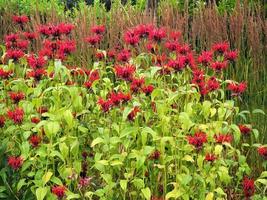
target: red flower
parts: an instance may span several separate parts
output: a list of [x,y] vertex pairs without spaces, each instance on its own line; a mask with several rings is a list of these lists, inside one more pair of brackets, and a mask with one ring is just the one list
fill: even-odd
[[105,56],[103,52],[98,51],[98,53],[97,51],[95,55],[98,60],[102,60]]
[[33,32],[24,32],[23,34],[25,38],[29,40],[33,40],[37,38],[37,33]]
[[224,53],[224,52],[228,51],[229,47],[230,47],[229,43],[225,42],[221,42],[223,43],[217,43],[212,46],[212,49],[216,52],[220,53]]
[[215,155],[211,153],[207,153],[205,156],[205,160],[209,162],[212,162],[216,160],[216,156]]
[[71,32],[75,27],[73,24],[64,23],[60,23],[57,27],[61,35],[62,34],[69,35]]
[[202,149],[203,145],[203,144],[207,142],[207,137],[206,133],[202,132],[197,132],[192,136],[187,136],[187,139],[189,143],[190,144],[192,145],[198,150]]
[[58,199],[62,199],[64,197],[66,189],[64,186],[53,186],[52,189],[52,193],[58,197]]
[[26,15],[22,15],[20,16],[13,16],[12,19],[15,23],[22,24],[26,23],[30,20],[29,19]]
[[93,178],[90,177],[83,177],[85,178],[80,178],[78,186],[80,188],[87,188],[85,187],[89,186],[90,182],[91,184],[91,179]]
[[21,50],[17,50],[9,49],[8,51],[7,49],[6,55],[8,59],[14,59],[12,60],[16,61],[22,57],[24,56],[24,52]]
[[186,58],[184,56],[180,56],[175,60],[170,60],[167,65],[167,66],[172,68],[176,71],[182,71],[186,66]]
[[210,91],[214,91],[220,88],[220,84],[216,79],[216,77],[210,77],[210,78],[207,82],[207,89]]
[[149,86],[144,86],[142,89],[142,90],[147,96],[151,94],[153,92],[154,88],[154,86],[152,85],[147,85]]
[[129,119],[127,120],[133,121],[135,118],[138,112],[140,112],[140,108],[137,106],[135,106],[132,111],[128,114],[127,118]]
[[110,99],[106,100],[104,100],[101,98],[99,98],[98,100],[98,104],[102,107],[101,108],[104,112],[108,112],[111,108],[113,104],[111,100]]
[[251,131],[251,128],[245,125],[239,124],[241,125],[238,125],[239,128],[241,133],[244,135],[249,135]]
[[90,36],[86,38],[85,37],[85,41],[89,43],[90,45],[95,46],[97,45],[95,44],[99,44],[101,40],[101,36],[99,35],[92,35],[94,36]]
[[41,137],[37,135],[32,135],[31,137],[30,135],[29,142],[33,147],[37,147],[41,141]]
[[221,61],[216,61],[212,63],[211,62],[211,67],[214,71],[219,72],[220,72],[227,67],[227,63],[228,65],[227,61],[219,62]]
[[6,35],[5,38],[5,42],[16,42],[18,40],[19,36],[18,34],[8,34],[10,35]]
[[100,79],[100,76],[98,70],[95,70],[91,71],[91,72],[89,76],[89,80],[93,82]]
[[148,37],[151,31],[152,32],[154,28],[154,26],[149,24],[148,25],[142,24],[141,24],[139,25],[134,28],[134,32],[140,36],[142,38]]
[[127,81],[131,81],[133,77],[134,73],[136,69],[134,65],[127,64],[126,66],[118,66],[120,65],[115,66],[115,72],[117,77],[123,79]]
[[152,62],[157,65],[160,66],[162,66],[166,60],[167,58],[168,57],[164,54],[160,55],[156,55],[152,57]]
[[58,54],[62,56],[62,55],[65,56],[69,55],[70,53],[75,51],[76,47],[76,45],[75,41],[73,41],[69,40],[69,41],[60,42],[59,45],[59,49]]
[[163,40],[166,36],[166,30],[164,28],[160,28],[156,29],[156,28],[152,30],[151,30],[149,34],[150,39],[154,40],[155,42],[159,42]]
[[178,54],[179,53],[183,55],[187,55],[186,54],[190,53],[191,50],[189,45],[187,44],[183,44],[185,45],[179,46],[178,50]]
[[13,73],[10,69],[10,71],[5,71],[4,69],[0,68],[0,77],[4,79],[5,79],[9,78],[12,74]]
[[126,32],[125,32],[124,36],[124,40],[126,44],[131,44],[129,45],[136,46],[139,42],[139,35],[134,32],[134,30],[130,30]]
[[139,78],[141,79],[133,79],[131,84],[130,87],[131,91],[134,92],[138,92],[142,87],[145,81],[144,78]]
[[105,31],[105,26],[103,25],[96,25],[92,27],[91,26],[91,31],[96,34],[103,34]]
[[28,64],[32,69],[41,68],[45,66],[46,62],[46,61],[43,56],[36,57],[32,54],[28,56],[27,59]]
[[249,197],[253,196],[255,191],[254,180],[252,179],[250,179],[246,177],[243,179],[243,187],[244,197],[245,195],[246,199],[249,199]]
[[9,156],[8,159],[8,164],[13,170],[17,170],[22,166],[23,162],[23,158],[19,156],[17,157],[13,156]]
[[155,53],[158,48],[156,43],[148,42],[146,45],[146,50],[147,48],[148,52],[153,53]]
[[21,124],[23,120],[24,114],[24,113],[23,109],[22,109],[18,107],[16,109],[12,111],[10,110],[7,112],[8,118],[12,120],[14,120],[12,121],[16,124]]
[[214,135],[214,140],[215,138],[216,142],[221,144],[224,143],[231,143],[232,139],[233,141],[233,136],[230,134],[217,134],[219,135]]
[[44,106],[42,106],[38,108],[37,111],[38,113],[42,114],[48,112],[48,108]]
[[180,39],[181,35],[182,35],[180,31],[174,31],[170,33],[169,37],[173,40],[178,41],[176,40]]
[[117,60],[122,62],[126,62],[130,59],[131,55],[130,50],[124,49],[122,50],[117,55]]
[[180,47],[178,42],[176,41],[166,41],[165,46],[168,50],[173,51],[175,51],[179,49],[179,47]]
[[260,156],[261,156],[265,159],[267,160],[267,146],[262,146],[258,148],[258,152]]
[[5,123],[5,117],[2,115],[0,115],[0,128],[4,127]]
[[224,56],[228,61],[232,61],[232,62],[236,60],[238,56],[238,52],[236,51],[228,51],[230,52],[225,52]]
[[92,82],[91,81],[87,81],[84,83],[84,87],[87,87],[85,88],[90,89],[92,85]]
[[32,117],[31,120],[32,123],[38,124],[40,121],[41,120],[37,117]]
[[17,104],[18,102],[25,98],[25,94],[22,92],[9,92],[9,95],[10,97],[14,102],[15,103]]
[[155,150],[154,153],[153,151],[149,157],[149,159],[154,160],[158,160],[159,159],[161,154],[159,150]]
[[109,50],[107,53],[107,57],[112,60],[115,59],[116,51],[114,50]]
[[244,82],[242,82],[238,84],[236,83],[232,83],[228,84],[228,85],[227,89],[231,91],[233,96],[237,96],[242,94],[246,89],[247,88],[247,84]]
[[46,76],[46,70],[45,70],[41,68],[39,69],[37,69],[33,71],[29,71],[27,75],[29,76],[27,77],[31,77],[38,81],[40,81],[45,74]]
[[198,62],[205,66],[207,66],[212,60],[213,55],[212,52],[208,51],[203,51],[199,57],[198,58]]

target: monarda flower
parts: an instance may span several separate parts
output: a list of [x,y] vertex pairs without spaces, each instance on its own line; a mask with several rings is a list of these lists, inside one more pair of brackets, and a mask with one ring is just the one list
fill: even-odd
[[224,42],[220,43],[217,43],[212,46],[212,50],[215,52],[217,52],[221,54],[222,54],[227,51],[228,51],[230,46],[228,42]]
[[20,58],[24,56],[24,52],[22,50],[18,50],[14,49],[13,51],[13,49],[9,49],[8,51],[7,49],[6,55],[8,59],[13,59],[15,61],[19,60]]
[[99,60],[103,60],[105,57],[104,53],[100,51],[98,51],[97,53],[96,51],[95,57]]
[[222,70],[227,68],[227,63],[228,65],[227,61],[219,62],[221,61],[216,61],[212,63],[211,63],[210,67],[215,71],[218,72],[218,73],[222,71]]
[[28,22],[29,20],[29,19],[26,15],[22,15],[20,16],[13,16],[12,18],[13,22],[14,22],[18,24],[24,24]]
[[177,50],[179,54],[186,55],[191,52],[191,49],[189,45],[187,44],[183,44],[185,45],[179,46],[178,50]]
[[203,144],[207,142],[207,137],[206,133],[202,132],[197,132],[192,136],[187,136],[187,139],[189,143],[190,144],[192,145],[198,150],[202,149],[203,145]]
[[57,27],[61,35],[62,34],[69,35],[71,32],[75,27],[73,24],[67,23],[61,23],[57,25]]
[[222,144],[225,143],[231,143],[233,139],[233,136],[230,134],[216,134],[218,135],[214,135],[214,138],[217,144],[218,143]]
[[126,81],[131,81],[135,72],[136,69],[134,65],[126,64],[125,66],[121,66],[119,65],[115,66],[115,72],[117,77],[122,79]]
[[208,91],[214,91],[220,88],[220,84],[217,80],[216,77],[210,77],[208,81],[207,82],[207,87]]
[[229,61],[233,62],[237,59],[238,55],[238,52],[236,51],[227,51],[229,52],[225,52],[224,55],[225,59]]
[[93,178],[89,177],[83,177],[85,178],[80,178],[78,186],[80,189],[83,188],[85,188],[89,186],[91,182],[91,179]]
[[6,79],[10,77],[11,75],[12,77],[13,71],[10,70],[6,71],[4,69],[0,68],[0,76],[2,79]]
[[27,59],[28,64],[32,69],[41,68],[45,66],[46,65],[46,61],[43,56],[41,56],[37,57],[32,54],[28,56]]
[[135,93],[139,92],[140,89],[142,89],[142,87],[145,81],[144,78],[136,79],[135,77],[132,81],[131,85],[130,86],[131,91]]
[[124,49],[120,51],[117,55],[117,60],[122,62],[126,62],[130,59],[131,55],[130,50],[126,49]]
[[51,190],[53,194],[57,196],[58,199],[62,199],[65,195],[66,189],[64,186],[53,186]]
[[22,92],[9,92],[9,95],[11,99],[12,99],[15,104],[20,103],[18,102],[25,98],[25,94]]
[[203,51],[199,56],[197,60],[198,62],[199,63],[205,66],[208,66],[211,61],[212,61],[213,55],[211,51]]
[[205,156],[205,160],[209,162],[212,162],[216,160],[216,156],[215,155],[211,153],[207,153]]
[[42,78],[42,77],[46,75],[46,70],[45,70],[41,68],[39,69],[33,70],[28,72],[27,76],[30,77],[34,78],[36,81],[40,81]]
[[245,195],[246,199],[251,199],[249,198],[253,196],[255,192],[255,188],[254,181],[253,179],[248,179],[250,178],[246,177],[243,179],[242,186],[243,184],[243,189],[244,197]]
[[13,43],[17,41],[19,37],[19,35],[17,34],[8,34],[10,35],[6,35],[5,38],[5,42],[9,42]]
[[125,43],[130,45],[135,46],[139,43],[139,35],[134,32],[134,30],[130,30],[126,32],[125,31],[124,38]]
[[103,112],[107,112],[111,109],[112,105],[113,105],[111,100],[109,100],[111,99],[105,100],[101,98],[99,98],[97,103],[99,104]]
[[170,51],[172,52],[178,50],[179,48],[180,47],[178,42],[176,41],[166,41],[165,43],[165,47]]
[[87,37],[85,39],[86,42],[90,44],[90,45],[95,47],[96,45],[100,43],[101,39],[101,36],[99,35],[95,35]]
[[133,121],[137,115],[138,112],[140,112],[140,108],[137,106],[135,106],[132,111],[128,114],[128,117],[127,115],[128,120]]
[[153,92],[154,88],[154,86],[152,85],[146,85],[148,86],[143,86],[142,89],[143,92],[148,96]]
[[146,44],[146,48],[149,53],[155,53],[158,49],[157,43],[149,42]]
[[242,94],[246,89],[247,88],[247,84],[244,82],[240,82],[242,83],[237,84],[239,83],[229,83],[227,87],[227,89],[231,91],[232,92],[232,96],[238,96]]
[[20,49],[24,51],[28,48],[29,44],[29,41],[27,40],[18,40],[16,44],[16,46],[19,50]]
[[11,120],[14,120],[12,121],[16,124],[21,124],[23,120],[24,114],[24,113],[23,109],[22,109],[18,107],[16,108],[12,111],[13,110],[8,110],[7,113],[8,118]]
[[8,159],[8,165],[14,170],[18,170],[23,164],[23,158],[19,156],[18,157],[14,156],[9,156]]
[[178,41],[180,39],[181,35],[182,35],[180,31],[172,31],[169,36],[170,38],[171,39],[175,41]]
[[105,31],[105,26],[103,25],[96,25],[92,27],[91,28],[91,32],[92,32],[99,35],[103,34]]
[[59,48],[58,52],[59,51],[58,53],[62,55],[66,56],[75,51],[76,47],[76,45],[75,41],[69,40],[67,41],[66,41],[59,43]]
[[160,158],[161,152],[158,150],[156,150],[150,154],[149,159],[154,160],[158,160]]
[[155,41],[156,42],[161,42],[166,36],[166,30],[163,28],[156,28],[152,30],[151,30],[149,34],[150,39]]
[[116,56],[116,51],[114,50],[110,50],[108,51],[107,52],[107,56],[109,59],[110,60],[114,60]]
[[4,127],[5,123],[5,116],[1,115],[0,116],[0,128]]
[[154,27],[153,25],[149,24],[139,24],[141,25],[137,25],[134,29],[134,32],[139,35],[140,38],[144,38],[148,37],[151,31],[153,31]]
[[240,132],[244,135],[249,135],[251,131],[251,128],[250,127],[246,125],[241,124],[239,125],[238,125]]
[[37,33],[33,32],[24,32],[23,34],[25,38],[29,40],[33,40],[37,38]]
[[267,146],[262,146],[260,147],[259,147],[257,151],[258,151],[259,155],[262,156],[266,161],[267,159]]
[[32,123],[37,124],[40,122],[40,118],[36,117],[32,117],[31,120]]
[[173,69],[178,72],[183,70],[186,66],[186,60],[184,56],[181,56],[179,57],[175,60],[169,60],[169,63],[168,61],[167,66]]
[[41,141],[41,137],[37,135],[32,135],[31,137],[30,135],[29,142],[32,146],[33,147],[38,147]]
[[85,81],[87,82],[83,82],[85,83],[83,84],[85,88],[90,89],[92,85],[92,82],[90,81]]

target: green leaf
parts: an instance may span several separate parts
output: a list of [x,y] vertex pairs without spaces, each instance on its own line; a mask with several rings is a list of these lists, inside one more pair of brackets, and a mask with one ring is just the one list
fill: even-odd
[[[26,185],[25,179],[26,181],[25,177],[24,179],[20,179],[17,185],[17,191],[18,191],[25,185]],[[0,189],[0,194],[2,192]]]
[[120,185],[124,192],[125,190],[126,192],[127,186],[127,180],[120,180]]
[[221,155],[221,153],[223,149],[222,145],[216,145],[215,148],[215,152],[214,150],[215,154],[216,155]]
[[259,109],[255,109],[251,112],[254,114],[260,114],[265,115],[265,112],[263,110]]
[[42,180],[44,184],[45,185],[50,179],[53,174],[53,173],[49,171],[47,172],[46,172],[42,178]]
[[66,110],[63,115],[63,116],[69,127],[69,128],[73,128],[74,124],[73,115],[71,111],[70,110]]
[[48,122],[44,127],[45,133],[49,138],[54,137],[59,130],[60,130],[60,126],[58,122]]
[[104,139],[99,137],[98,137],[92,141],[91,146],[92,148],[96,145],[104,142]]
[[64,158],[65,159],[67,159],[69,154],[69,149],[67,145],[65,144],[67,143],[60,143],[59,146],[60,151],[62,155]]
[[213,192],[209,192],[206,197],[205,200],[213,200],[214,196],[214,193]]
[[143,194],[146,200],[150,200],[151,198],[151,192],[149,188],[147,187],[143,189],[141,189],[141,191]]
[[189,155],[185,155],[183,159],[181,159],[189,162],[194,162],[194,161],[193,157]]
[[46,195],[48,191],[48,188],[46,187],[40,187],[42,188],[37,188],[36,193],[37,200],[43,200]]

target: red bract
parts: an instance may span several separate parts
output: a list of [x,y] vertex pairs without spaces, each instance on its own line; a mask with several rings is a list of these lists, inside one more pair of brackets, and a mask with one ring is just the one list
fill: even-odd
[[217,80],[216,77],[210,77],[208,81],[207,82],[207,90],[210,91],[214,91],[220,88],[220,84]]
[[53,26],[47,25],[42,25],[38,27],[38,30],[42,35],[47,36],[51,35],[53,31]]
[[262,146],[258,148],[258,152],[260,156],[262,156],[266,161],[267,159],[267,146]]
[[209,162],[212,162],[216,160],[216,156],[215,155],[211,153],[207,153],[205,156],[205,160]]
[[52,191],[53,194],[57,196],[58,199],[62,199],[65,195],[66,189],[64,186],[53,186],[51,191]]
[[13,22],[20,24],[23,24],[28,22],[29,20],[29,19],[26,15],[23,15],[19,16],[13,16],[12,18]]
[[0,68],[0,76],[2,79],[6,79],[10,77],[13,73],[11,70],[7,71],[3,70],[5,69]]
[[33,32],[24,32],[23,34],[25,38],[29,40],[33,40],[37,38],[37,33]]
[[101,98],[99,98],[97,103],[101,106],[102,111],[107,112],[110,110],[113,104],[111,100],[110,99],[106,100],[105,100]]
[[126,49],[124,49],[118,53],[117,56],[117,60],[122,62],[126,62],[130,59],[131,55],[130,50]]
[[172,68],[176,71],[182,71],[186,66],[186,58],[184,56],[180,56],[175,60],[170,60],[167,65],[168,66],[171,68]]
[[115,59],[116,53],[116,51],[114,50],[109,50],[107,53],[107,57],[111,60]]
[[210,66],[214,71],[219,72],[220,72],[224,69],[226,69],[228,63],[226,61],[220,62],[221,61],[216,61],[210,64],[212,65]]
[[224,53],[224,52],[228,51],[230,46],[228,42],[224,42],[220,43],[217,43],[212,46],[213,51],[220,53]]
[[85,88],[90,89],[92,85],[92,82],[91,81],[87,81],[84,83],[84,87],[87,87]]
[[253,196],[255,191],[254,180],[252,179],[247,178],[249,177],[245,177],[243,180],[243,187],[244,197],[245,195],[246,199],[248,199],[252,196]]
[[48,112],[48,108],[44,106],[42,106],[38,108],[37,111],[38,113],[42,114]]
[[231,143],[233,139],[233,136],[230,134],[216,134],[218,135],[214,135],[214,138],[216,142],[221,144],[224,143]]
[[59,44],[59,53],[58,51],[59,55],[61,55],[66,56],[75,51],[76,47],[76,45],[75,41],[68,40],[70,41],[61,41]]
[[22,109],[18,107],[16,108],[12,111],[13,110],[8,110],[7,113],[8,118],[12,120],[14,120],[12,121],[16,124],[21,124],[23,120],[24,114],[24,113],[23,109]]
[[239,127],[241,133],[244,135],[249,135],[251,131],[251,128],[245,125],[241,124],[237,126]]
[[117,77],[123,79],[127,81],[131,81],[135,72],[136,69],[134,65],[126,64],[125,66],[121,66],[119,65],[115,66],[115,72]]
[[14,156],[9,156],[8,159],[8,165],[14,170],[18,170],[23,164],[23,158],[19,156],[18,157]]
[[105,31],[105,26],[103,25],[96,25],[92,27],[91,26],[91,31],[96,34],[103,34]]
[[232,83],[228,84],[227,89],[231,91],[233,96],[237,96],[242,94],[246,89],[247,88],[247,84],[244,82],[240,82],[242,83],[237,84],[239,83]]
[[154,160],[158,160],[159,159],[161,154],[159,150],[156,150],[150,154],[149,159]]
[[16,45],[17,48],[22,50],[26,50],[28,48],[29,42],[28,40],[17,40]]
[[0,128],[4,127],[5,123],[5,116],[1,115],[0,116]]
[[207,137],[206,133],[202,132],[197,132],[192,136],[187,136],[187,139],[189,143],[190,144],[192,145],[198,150],[202,149],[203,145],[203,144],[207,142]]
[[41,142],[41,137],[37,135],[32,135],[31,137],[30,135],[29,142],[33,147],[38,147],[40,142]]
[[209,65],[210,61],[211,62],[213,58],[213,53],[210,51],[205,51],[201,53],[198,58],[198,62],[205,66]]
[[129,119],[127,120],[133,121],[135,118],[138,112],[140,112],[140,108],[137,106],[135,106],[132,111],[128,114],[127,118]]
[[145,25],[146,24],[141,24],[139,25],[134,28],[134,32],[140,36],[142,38],[148,37],[150,33],[154,28],[154,26],[149,24]]
[[15,102],[13,103],[17,103],[23,99],[24,99],[25,95],[23,92],[9,92],[9,94],[10,98]]
[[32,117],[31,120],[32,123],[38,124],[40,122],[40,118],[36,117]]
[[99,60],[103,60],[105,56],[103,52],[99,51],[97,53],[96,51],[95,57]]
[[147,96],[151,94],[153,92],[154,88],[154,86],[152,85],[146,85],[148,86],[143,86],[142,90]]
[[149,34],[150,39],[154,40],[156,42],[161,42],[166,36],[166,30],[163,28],[156,28],[152,30],[151,30]]
[[45,66],[46,62],[46,61],[43,56],[36,57],[36,56],[32,54],[28,56],[27,59],[28,64],[32,69],[41,68]]
[[135,77],[132,81],[132,84],[131,82],[130,88],[132,92],[138,92],[141,88],[142,90],[142,87],[145,81],[144,78],[136,79]]
[[101,36],[99,35],[92,35],[94,36],[90,36],[86,38],[85,39],[86,42],[93,46],[96,46],[96,44],[99,44],[101,40]]
[[45,74],[46,76],[46,70],[45,70],[41,68],[39,69],[37,69],[33,71],[29,71],[27,75],[28,77],[32,77],[33,78],[37,81],[40,81]]
[[10,35],[6,35],[5,38],[5,42],[16,42],[18,40],[19,36],[18,34],[8,34]]
[[224,56],[226,60],[231,61],[232,61],[232,62],[236,60],[238,56],[238,52],[236,51],[228,51],[230,52],[225,52]]
[[130,30],[126,32],[125,31],[124,38],[125,43],[130,45],[135,46],[139,43],[139,35],[134,32],[134,30]]
[[187,44],[185,44],[181,46],[180,45],[178,49],[178,53],[183,54],[181,55],[185,55],[191,52],[190,46]]
[[69,35],[71,32],[75,27],[73,24],[63,23],[59,23],[61,24],[57,24],[59,25],[57,26],[59,30],[60,34],[62,34]]
[[180,47],[178,42],[176,41],[166,41],[165,46],[168,50],[173,51],[175,51],[179,49],[179,47]]
[[8,51],[7,49],[6,55],[8,59],[14,59],[12,60],[16,61],[22,57],[24,56],[24,52],[21,50],[17,50],[9,49]]

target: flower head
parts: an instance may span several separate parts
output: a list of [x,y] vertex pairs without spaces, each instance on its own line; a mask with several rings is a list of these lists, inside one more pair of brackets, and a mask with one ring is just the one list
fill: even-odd
[[246,89],[247,88],[247,84],[244,82],[240,82],[242,83],[237,84],[239,83],[232,83],[228,84],[227,89],[231,91],[233,96],[237,96],[242,94]]
[[23,162],[23,158],[19,156],[18,157],[14,156],[9,156],[8,159],[8,164],[13,170],[17,170],[22,166]]
[[258,152],[260,156],[262,156],[266,161],[267,159],[267,146],[261,146],[258,148]]
[[241,125],[238,125],[240,132],[244,135],[249,135],[251,131],[251,128],[248,126],[243,124],[239,124]]
[[66,188],[63,186],[53,186],[51,191],[53,191],[51,192],[59,198],[57,199],[61,199],[65,196]]
[[31,137],[30,135],[29,142],[33,147],[38,147],[38,146],[41,141],[41,137],[37,135],[32,135]]
[[224,143],[231,143],[233,139],[233,136],[230,134],[216,134],[218,135],[214,135],[214,140],[215,138],[216,142],[221,144]]
[[25,98],[25,94],[22,92],[9,92],[9,94],[10,98],[15,102],[13,103],[18,103],[20,101]]
[[23,15],[19,16],[13,16],[12,18],[13,22],[20,24],[23,24],[28,22],[29,20],[29,19],[26,15]]
[[123,79],[127,81],[131,81],[135,72],[136,69],[134,65],[126,64],[125,66],[121,66],[119,65],[115,66],[115,72],[117,77]]
[[127,120],[133,121],[135,118],[138,112],[140,112],[140,108],[137,106],[135,106],[132,111],[128,114],[127,118],[129,119]]
[[207,137],[206,133],[199,131],[201,132],[197,132],[192,136],[187,136],[187,139],[189,143],[190,144],[192,145],[198,150],[202,149],[203,145],[203,144],[207,142]]
[[228,42],[224,42],[220,43],[217,43],[212,46],[213,51],[220,53],[222,53],[226,52],[229,48],[230,46]]
[[106,28],[105,27],[104,25],[96,25],[92,27],[91,26],[91,31],[96,34],[100,35],[104,33]]
[[212,162],[216,160],[216,156],[215,155],[211,153],[207,153],[205,156],[205,160],[209,162]]
[[254,181],[253,179],[248,179],[250,178],[246,177],[243,179],[243,189],[244,195],[247,199],[248,198],[254,195],[255,190]]
[[7,113],[8,118],[12,120],[14,120],[12,121],[16,124],[21,124],[23,120],[24,114],[24,112],[22,108],[16,107],[18,108],[16,108],[12,111],[13,110],[8,110]]
[[113,104],[111,100],[110,99],[106,100],[105,100],[101,98],[99,98],[97,103],[99,104],[103,112],[108,112],[111,108]]

